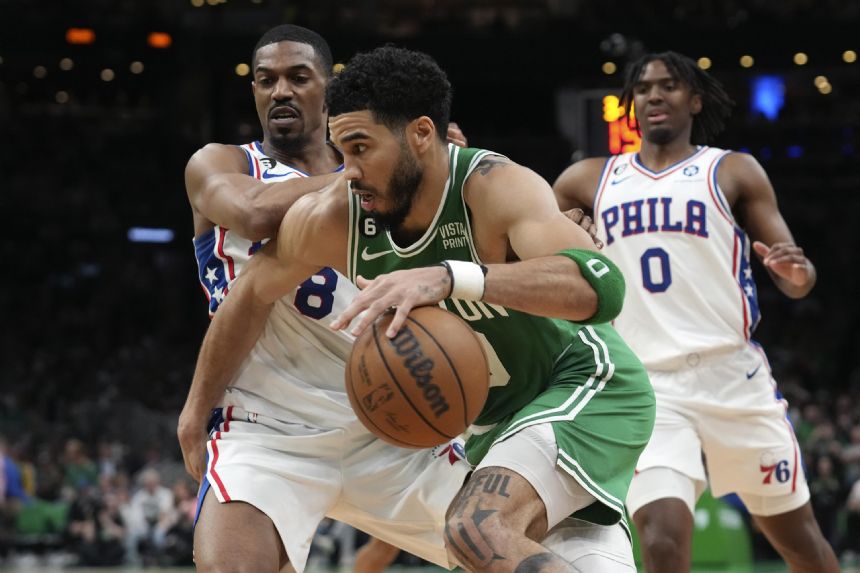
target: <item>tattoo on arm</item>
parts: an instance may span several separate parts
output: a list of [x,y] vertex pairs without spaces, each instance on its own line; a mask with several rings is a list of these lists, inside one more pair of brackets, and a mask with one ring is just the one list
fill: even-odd
[[497,554],[480,527],[481,523],[493,514],[495,510],[480,510],[478,498],[474,498],[467,500],[461,495],[456,502],[458,506],[454,510],[453,518],[446,524],[445,532],[448,545],[457,556],[464,561],[465,566],[476,566],[485,567],[492,561],[498,559],[504,559],[504,557]]
[[490,471],[474,473],[452,504],[445,532],[448,545],[459,559],[464,560],[464,565],[486,567],[491,561],[506,559],[500,552],[504,548],[495,548],[491,546],[487,532],[483,531],[481,526],[483,522],[498,511],[494,509],[484,509],[480,507],[482,496],[499,496],[505,498],[511,497],[508,491],[511,476]]
[[495,156],[481,159],[475,169],[480,175],[485,176],[496,167],[502,165],[511,165],[510,161],[500,157]]

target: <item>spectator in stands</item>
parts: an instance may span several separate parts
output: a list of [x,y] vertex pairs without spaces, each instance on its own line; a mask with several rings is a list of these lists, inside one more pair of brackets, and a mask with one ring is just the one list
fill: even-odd
[[95,486],[98,482],[98,469],[95,463],[91,460],[87,454],[83,443],[78,438],[72,438],[66,441],[64,452],[64,469],[63,467],[64,476],[63,485],[69,487],[76,489],[80,489],[87,486]]
[[165,564],[176,566],[185,566],[192,565],[193,543],[193,531],[197,502],[194,489],[187,479],[183,478],[173,483],[172,490],[175,500],[174,504],[173,521],[167,530],[164,547],[165,557]]
[[8,454],[8,443],[4,435],[0,435],[0,558],[4,557],[9,546],[14,528],[15,519],[20,509],[22,503],[27,501],[28,497],[23,488],[20,470],[15,462]]
[[860,479],[860,423],[856,423],[850,430],[850,441],[842,450],[842,461],[844,465],[845,476],[846,482],[850,485]]
[[135,562],[139,557],[145,565],[154,564],[158,561],[158,556],[164,546],[166,533],[174,521],[174,497],[172,491],[161,484],[161,477],[157,470],[150,468],[140,473],[140,481],[141,487],[131,498],[129,513],[130,524],[126,541],[130,559]]
[[125,552],[123,542],[125,532],[123,520],[119,512],[118,498],[111,493],[100,496],[97,488],[87,485],[80,489],[78,496],[70,507],[67,535],[70,548],[77,557],[77,565],[96,566],[120,565],[123,561]]
[[117,474],[121,467],[124,450],[121,444],[114,441],[104,440],[100,440],[97,446],[98,457],[96,461],[100,478],[111,478]]
[[807,445],[807,449],[814,457],[827,456],[833,456],[837,458],[841,457],[841,445],[836,438],[836,432],[834,424],[828,420],[819,422],[813,430],[809,438]]
[[842,498],[842,488],[833,459],[827,455],[822,455],[816,459],[815,470],[809,484],[814,514],[824,536],[831,545],[836,545],[837,520]]

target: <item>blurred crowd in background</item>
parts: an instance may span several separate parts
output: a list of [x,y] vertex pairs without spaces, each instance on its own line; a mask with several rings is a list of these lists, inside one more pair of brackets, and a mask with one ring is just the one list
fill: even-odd
[[[176,419],[192,376],[196,352],[208,322],[204,297],[196,282],[190,223],[181,180],[182,167],[195,145],[162,139],[167,128],[129,122],[113,127],[95,122],[88,125],[61,116],[12,122],[13,134],[33,141],[43,136],[41,152],[4,161],[3,211],[10,214],[2,255],[15,266],[15,280],[5,280],[0,304],[5,321],[0,394],[0,559],[44,554],[79,564],[190,564],[196,486],[185,474],[175,436]],[[793,192],[785,173],[803,172],[802,164],[780,169],[778,161],[761,159],[779,191],[784,214],[820,271],[819,285],[802,301],[789,301],[774,288],[760,266],[756,267],[763,318],[759,331],[801,445],[815,512],[828,539],[846,561],[860,558],[860,380],[857,279],[845,273],[847,250],[858,243],[849,225],[829,225],[841,209],[857,211],[859,197],[845,197],[841,203]],[[317,560],[347,560],[364,537],[327,522],[316,541]],[[126,229],[158,211],[159,221],[178,230],[175,240],[159,244],[129,242]],[[807,158],[805,167],[813,174],[818,167]]]

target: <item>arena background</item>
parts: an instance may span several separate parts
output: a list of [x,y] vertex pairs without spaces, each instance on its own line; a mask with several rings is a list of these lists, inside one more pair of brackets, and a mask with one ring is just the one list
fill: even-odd
[[[860,4],[849,0],[721,1],[463,0],[91,0],[69,1],[0,0],[0,130],[4,142],[0,165],[0,211],[3,219],[0,377],[0,457],[21,469],[28,501],[21,505],[0,486],[0,568],[61,567],[78,559],[179,566],[188,562],[186,523],[179,517],[169,546],[157,551],[130,538],[129,524],[118,530],[116,544],[87,550],[68,526],[70,512],[84,522],[102,511],[127,518],[142,477],[156,475],[177,493],[178,516],[186,515],[189,506],[174,426],[191,378],[196,352],[208,322],[191,246],[192,226],[182,178],[185,161],[208,141],[243,143],[260,136],[245,67],[259,34],[275,24],[290,22],[312,27],[330,41],[337,62],[385,42],[427,51],[447,70],[455,91],[453,116],[474,145],[502,152],[552,181],[572,159],[608,152],[603,97],[617,92],[625,62],[644,51],[675,50],[709,62],[738,105],[717,145],[750,151],[767,169],[795,238],[818,267],[818,286],[805,300],[792,301],[778,293],[758,263],[755,267],[763,320],[756,334],[767,350],[801,442],[819,522],[848,569],[860,561],[860,487],[855,487],[853,512],[848,497],[860,474],[860,311],[857,261],[860,200],[860,49]],[[715,500],[696,517],[700,530],[720,526],[697,542],[698,566],[780,571],[773,553],[741,512]],[[319,534],[314,568],[350,562],[350,532],[333,527]],[[401,555],[400,566],[422,565]]]

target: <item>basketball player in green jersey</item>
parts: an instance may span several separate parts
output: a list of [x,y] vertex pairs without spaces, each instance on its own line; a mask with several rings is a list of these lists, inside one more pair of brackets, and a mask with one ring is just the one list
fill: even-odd
[[203,345],[195,377],[215,386],[228,383],[262,328],[272,303],[324,265],[345,273],[365,290],[330,326],[358,334],[388,307],[398,307],[388,335],[395,336],[413,306],[439,304],[465,318],[484,342],[492,365],[491,389],[486,406],[468,433],[467,457],[477,467],[449,508],[444,533],[449,552],[468,570],[477,572],[550,571],[635,572],[622,506],[637,459],[652,433],[654,396],[641,363],[607,323],[619,312],[625,284],[615,265],[595,251],[589,234],[559,212],[549,184],[532,172],[492,152],[451,147],[443,139],[451,102],[450,84],[435,62],[424,54],[388,47],[355,57],[331,83],[327,93],[332,139],[344,154],[344,179],[299,200],[284,217],[278,237],[267,245],[248,264],[213,321]]

